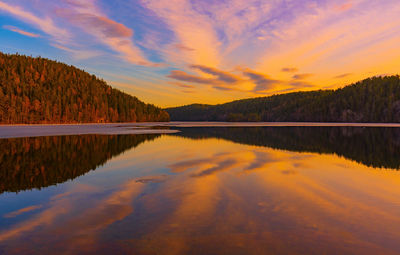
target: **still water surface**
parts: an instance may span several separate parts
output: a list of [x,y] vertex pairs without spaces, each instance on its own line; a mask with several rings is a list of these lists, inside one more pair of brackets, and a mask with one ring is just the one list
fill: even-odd
[[0,254],[262,254],[400,254],[400,158],[400,128],[293,127],[252,128],[182,128],[180,133],[164,135],[93,135],[0,139]]

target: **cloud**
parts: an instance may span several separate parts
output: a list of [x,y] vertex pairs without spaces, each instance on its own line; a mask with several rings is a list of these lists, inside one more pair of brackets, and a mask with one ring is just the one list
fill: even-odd
[[84,2],[77,0],[61,0],[64,2],[70,5],[77,7],[86,8],[91,8],[89,7],[93,6],[93,1],[89,0],[86,0],[86,2]]
[[188,47],[180,43],[177,43],[173,45],[176,49],[184,51],[195,51],[195,49]]
[[51,36],[52,40],[60,43],[64,43],[70,41],[71,37],[70,33],[66,30],[59,27],[55,25],[53,20],[48,17],[43,18],[35,15],[34,14],[22,9],[20,6],[10,5],[0,1],[0,10],[4,11],[41,30],[45,33]]
[[289,84],[291,87],[292,85],[291,90],[295,90],[301,88],[311,88],[315,86],[311,84],[311,83],[300,80],[298,81],[293,81],[289,82]]
[[310,73],[305,73],[303,74],[297,74],[292,76],[293,79],[298,80],[303,80],[308,78],[314,75]]
[[[264,94],[262,95],[277,93],[281,93],[299,90],[299,89],[316,87],[314,85],[303,80],[313,75],[311,74],[302,74],[294,75],[292,80],[283,80],[275,79],[263,73],[258,72],[246,67],[237,67],[236,71],[242,72],[242,75],[234,75],[231,73],[214,68],[198,65],[191,65],[190,67],[197,69],[207,74],[214,76],[212,78],[195,75],[179,70],[174,70],[166,77],[181,81],[208,85],[217,90],[222,91],[233,91],[254,94]],[[178,82],[170,82],[184,88],[192,88],[192,85],[182,84]]]
[[215,89],[223,91],[240,91],[240,90],[235,88],[223,86],[221,85],[213,85],[212,87]]
[[282,83],[281,81],[269,78],[268,76],[251,70],[247,68],[243,70],[243,74],[249,78],[256,85],[253,90],[253,92],[257,93],[258,92],[263,92],[269,90]]
[[188,90],[181,90],[182,93],[194,93],[194,91]]
[[16,27],[7,25],[4,25],[3,28],[20,34],[26,36],[36,38],[41,36],[38,34],[33,33],[25,31]]
[[[221,44],[214,26],[209,17],[208,17],[200,12],[192,1],[182,0],[141,0],[142,5],[148,9],[152,16],[156,15],[167,27],[167,29],[173,32],[171,45],[176,49],[176,45],[181,46],[181,53],[178,57],[173,52],[167,53],[170,61],[175,62],[192,63],[205,65],[218,66],[221,60],[220,53],[218,49]],[[182,50],[182,49],[189,48],[194,50]]]
[[81,23],[92,28],[96,28],[96,30],[106,37],[114,38],[121,37],[126,37],[128,38],[133,36],[133,31],[122,24],[116,22],[106,17],[102,16],[98,16],[93,14],[87,13],[83,13],[81,14],[77,14],[73,15],[73,19],[76,19],[76,21]]
[[353,2],[352,4],[349,0],[348,2],[338,6],[335,9],[339,12],[344,12],[350,10],[353,6]]
[[102,52],[83,49],[72,49],[68,47],[61,45],[53,43],[49,44],[54,47],[68,52],[71,53],[74,58],[80,60],[85,59],[89,59],[97,56],[102,55]]
[[[283,80],[274,79],[265,74],[251,70],[252,69],[238,67],[237,70],[241,72],[243,76],[234,75],[228,72],[217,69],[199,65],[191,65],[190,67],[197,69],[203,72],[215,76],[212,78],[190,74],[184,71],[176,70],[171,71],[167,77],[180,81],[209,85],[213,88],[222,91],[236,91],[259,94],[263,94],[275,92],[276,93],[297,90],[301,88],[306,88],[315,87],[311,84],[302,80],[312,75],[310,74],[300,74],[295,76],[296,79],[287,81]],[[249,82],[254,87],[251,89],[244,89],[237,86]],[[172,83],[185,88],[193,88],[193,86],[174,82]],[[275,89],[279,88],[279,90]]]
[[192,68],[198,69],[205,73],[210,74],[216,76],[218,80],[227,83],[235,83],[240,81],[241,79],[238,77],[234,75],[227,72],[222,71],[215,68],[208,67],[200,65],[191,65]]
[[[134,34],[133,30],[109,18],[101,12],[99,8],[95,5],[95,1],[85,1],[84,3],[74,0],[63,0],[63,5],[59,5],[44,17],[39,17],[36,13],[34,14],[21,8],[20,6],[10,5],[0,1],[0,11],[4,11],[29,24],[39,29],[51,37],[50,40],[59,47],[71,48],[68,46],[81,47],[86,47],[77,43],[78,39],[76,29],[74,31],[74,36],[67,30],[56,25],[54,19],[65,19],[62,26],[75,26],[79,28],[92,36],[98,41],[106,45],[119,54],[122,58],[131,63],[139,65],[150,66],[158,66],[159,64],[153,63],[147,60],[140,48],[136,46],[132,39]],[[13,31],[29,36],[34,37],[37,35],[31,33],[13,28]],[[75,57],[79,55],[69,50]],[[94,51],[90,51],[87,55],[92,55]],[[80,50],[82,53],[84,50]]]
[[20,209],[16,211],[11,212],[3,216],[5,218],[13,218],[24,213],[29,212],[40,209],[41,207],[42,209],[42,205],[38,205],[34,206],[30,206]]
[[215,83],[215,81],[214,79],[204,78],[194,75],[192,75],[180,70],[172,70],[169,75],[166,76],[169,78],[170,78],[182,81],[197,83],[204,84],[210,84]]
[[169,167],[173,173],[178,173],[183,172],[196,167],[209,163],[210,158],[196,158],[198,159],[193,159],[181,161],[178,162],[170,165]]
[[294,67],[284,67],[286,68],[282,68],[281,71],[284,72],[288,72],[293,73],[299,71],[299,69]]
[[339,79],[347,77],[352,75],[352,73],[343,73],[345,74],[338,75],[334,77],[335,79]]
[[237,90],[233,86],[228,87],[225,85],[231,85],[240,82],[242,79],[239,77],[230,73],[215,68],[199,65],[190,65],[191,68],[199,70],[207,74],[214,76],[213,78],[206,78],[201,76],[189,74],[187,72],[179,70],[174,70],[166,77],[181,81],[196,83],[203,84],[213,85],[212,87],[216,89],[225,91],[232,90]]
[[268,164],[274,162],[278,161],[269,153],[265,153],[264,151],[255,151],[253,152],[255,157],[253,161],[251,161],[249,165],[243,170],[246,171],[252,171],[261,169],[265,169]]
[[182,88],[191,89],[191,88],[195,88],[195,86],[191,85],[178,82],[171,82],[169,83],[177,86],[178,86]]
[[110,19],[100,12],[96,6],[92,4],[82,5],[78,6],[74,5],[75,1],[68,1],[71,4],[70,8],[58,8],[56,11],[57,15],[66,19],[71,23],[85,31],[93,36],[98,40],[120,54],[121,57],[131,63],[139,65],[152,66],[154,63],[149,62],[144,56],[140,49],[135,45],[131,39],[133,35],[133,30],[120,23]]
[[236,166],[237,166],[239,162],[237,159],[229,158],[227,159],[217,163],[217,165],[201,171],[200,173],[193,174],[192,177],[202,177],[210,175],[213,175],[219,172],[230,170]]

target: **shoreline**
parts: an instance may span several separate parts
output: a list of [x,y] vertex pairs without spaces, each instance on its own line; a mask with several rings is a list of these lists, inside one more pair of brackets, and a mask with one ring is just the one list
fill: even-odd
[[52,124],[48,123],[44,124],[0,124],[0,128],[5,127],[49,127],[53,126],[57,127],[64,126],[68,127],[75,126],[105,126],[136,127],[161,127],[159,126],[171,127],[227,127],[231,126],[234,127],[238,126],[243,127],[263,127],[261,126],[270,127],[275,127],[273,126],[282,127],[297,127],[318,126],[325,127],[323,126],[354,127],[400,127],[400,123],[372,123],[350,122],[239,122],[197,121],[172,121],[170,122],[139,122],[95,123],[56,123]]
[[5,138],[35,137],[42,136],[80,135],[94,134],[103,135],[141,134],[163,134],[176,133],[181,131],[172,128],[209,127],[346,127],[395,128],[400,128],[400,123],[328,123],[306,122],[142,122],[140,123],[101,123],[65,124],[26,124],[4,125],[0,125],[0,139]]
[[112,135],[135,134],[163,134],[180,132],[178,130],[166,129],[154,129],[150,127],[143,127],[115,124],[87,124],[83,125],[55,124],[47,124],[45,125],[39,124],[33,125],[0,125],[0,139],[29,137],[52,136],[77,135],[87,135],[91,134],[104,135]]

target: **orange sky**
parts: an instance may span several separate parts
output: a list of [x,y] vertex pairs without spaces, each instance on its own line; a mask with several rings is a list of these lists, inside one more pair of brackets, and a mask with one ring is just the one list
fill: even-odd
[[369,77],[379,75],[397,74],[400,66],[400,17],[400,6],[398,1],[341,0],[337,1],[319,0],[284,1],[238,0],[223,1],[211,0],[198,1],[180,0],[139,0],[119,1],[95,0],[82,1],[74,0],[38,1],[15,0],[0,0],[0,51],[12,53],[16,52],[35,56],[39,55],[75,65],[106,80],[112,85],[145,101],[164,107],[195,103],[221,103],[236,99],[261,96],[294,91],[335,88]]

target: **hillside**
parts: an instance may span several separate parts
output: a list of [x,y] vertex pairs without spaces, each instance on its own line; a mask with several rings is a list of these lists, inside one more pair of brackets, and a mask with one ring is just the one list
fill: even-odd
[[72,66],[46,59],[18,55],[12,55],[0,53],[0,124],[63,123],[115,122],[169,121],[169,117],[167,112],[153,105],[143,103],[137,98],[113,88],[94,76]]
[[400,76],[387,76],[370,78],[348,86],[335,90],[324,90],[305,92],[297,92],[279,95],[234,101],[233,102],[217,105],[206,105],[196,104],[185,106],[166,109],[173,121],[241,121],[298,122],[400,122]]

